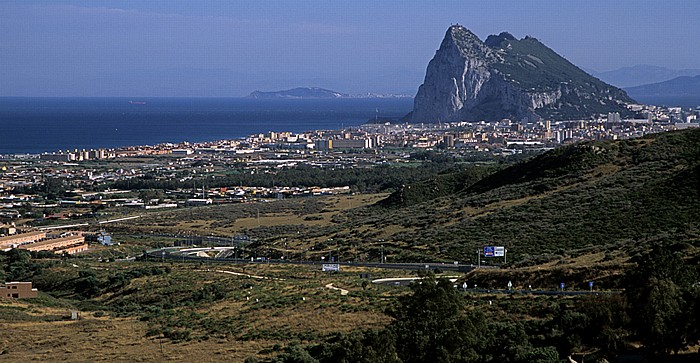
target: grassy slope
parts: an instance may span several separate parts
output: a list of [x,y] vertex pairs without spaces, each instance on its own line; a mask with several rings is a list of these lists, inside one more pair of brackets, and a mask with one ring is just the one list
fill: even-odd
[[474,250],[485,245],[504,245],[509,248],[511,261],[534,263],[565,255],[624,248],[626,256],[634,254],[636,244],[661,240],[685,241],[695,245],[700,233],[697,222],[700,217],[700,165],[700,129],[649,136],[643,139],[583,143],[554,150],[530,160],[506,168],[490,166],[468,168],[453,174],[442,174],[424,182],[410,185],[374,206],[357,208],[377,200],[377,196],[344,196],[156,212],[127,225],[110,227],[116,230],[171,233],[192,230],[199,234],[231,235],[244,232],[260,240],[254,247],[278,257],[283,252],[292,258],[317,258],[340,252],[342,260],[363,260],[378,261],[383,250],[389,261],[461,260],[476,263]]
[[[590,142],[559,149],[490,175],[461,192],[402,208],[378,207],[355,211],[345,219],[344,226],[349,229],[361,225],[372,226],[369,235],[383,238],[403,256],[414,254],[472,261],[474,250],[482,245],[507,245],[513,258],[521,261],[529,255],[569,253],[574,250],[628,248],[631,255],[638,243],[656,240],[677,240],[697,244],[700,229],[697,222],[700,215],[700,129],[649,136],[642,139],[611,142]],[[395,228],[401,231],[388,235],[383,232]],[[446,186],[457,184],[452,180]]]
[[[284,346],[291,343],[317,343],[329,334],[359,329],[383,327],[391,319],[382,312],[404,289],[377,285],[363,286],[359,273],[369,273],[377,277],[395,276],[401,272],[347,268],[331,277],[319,271],[319,266],[257,265],[234,265],[163,264],[150,262],[113,263],[73,260],[84,271],[94,272],[103,289],[91,299],[82,299],[72,292],[78,277],[78,268],[59,264],[45,269],[33,279],[40,291],[40,298],[15,301],[0,300],[0,317],[7,328],[15,333],[0,336],[0,361],[34,360],[107,361],[119,360],[140,361],[181,360],[208,361],[242,361],[248,356],[270,357],[275,346]],[[139,270],[160,269],[167,265],[171,270],[155,275],[135,277],[122,286],[110,282],[115,276]],[[70,310],[80,310],[81,321],[69,321]],[[347,295],[325,287],[327,283],[349,290]],[[245,274],[235,275],[219,271],[230,271]],[[260,276],[266,279],[245,276]]]

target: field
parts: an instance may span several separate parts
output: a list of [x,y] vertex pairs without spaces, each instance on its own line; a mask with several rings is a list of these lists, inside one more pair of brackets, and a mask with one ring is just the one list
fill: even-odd
[[[154,263],[98,263],[86,261],[74,261],[79,268],[57,265],[46,270],[36,280],[36,286],[56,285],[51,297],[43,292],[38,300],[0,301],[0,308],[6,333],[0,339],[0,360],[37,360],[106,361],[119,360],[142,361],[165,360],[190,360],[203,361],[224,360],[241,361],[250,356],[266,357],[290,343],[313,343],[332,333],[368,328],[382,328],[390,319],[382,311],[405,289],[368,284],[359,274],[369,273],[378,278],[402,273],[349,268],[333,276],[321,272],[319,266],[233,265],[165,264],[169,272],[130,279],[126,285],[115,288],[115,276],[131,271],[163,267]],[[79,277],[92,272],[100,283],[100,291],[89,300],[77,295],[65,286],[84,284]],[[347,295],[325,286],[329,284],[349,290]],[[79,310],[80,320],[70,321],[71,310]]]

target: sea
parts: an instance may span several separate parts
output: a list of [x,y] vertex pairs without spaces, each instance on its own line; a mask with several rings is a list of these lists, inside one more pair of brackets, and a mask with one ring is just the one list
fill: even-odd
[[286,131],[297,132],[340,129],[360,125],[376,117],[387,118],[401,118],[413,108],[413,99],[406,98],[289,99],[199,98],[0,98],[0,154],[33,154],[63,150],[109,148],[167,143],[216,141],[242,138],[252,134]]

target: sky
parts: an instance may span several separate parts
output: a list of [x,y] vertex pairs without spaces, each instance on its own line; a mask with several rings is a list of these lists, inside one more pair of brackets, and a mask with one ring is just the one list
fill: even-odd
[[426,68],[450,25],[458,23],[468,28],[483,40],[489,35],[507,31],[519,38],[529,35],[535,37],[579,67],[587,70],[604,71],[640,64],[649,64],[673,69],[700,68],[700,1],[595,0],[577,1],[546,0],[432,1],[390,0],[222,1],[140,1],[85,0],[81,1],[22,1],[0,0],[0,96],[75,97],[242,97],[255,90],[270,91],[299,87],[321,87],[348,93],[415,93],[424,78]]

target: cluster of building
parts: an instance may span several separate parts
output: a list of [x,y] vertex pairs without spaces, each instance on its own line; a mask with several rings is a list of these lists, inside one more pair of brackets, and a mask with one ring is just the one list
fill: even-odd
[[[55,208],[141,207],[150,209],[214,204],[255,200],[259,198],[278,198],[345,193],[351,192],[349,187],[333,189],[279,185],[264,187],[237,185],[226,188],[212,188],[196,183],[204,177],[219,178],[234,170],[241,174],[268,174],[274,185],[275,174],[281,169],[302,165],[317,168],[369,168],[379,165],[412,162],[410,155],[418,150],[433,150],[458,159],[462,157],[472,160],[535,150],[546,150],[567,144],[587,140],[608,140],[634,138],[648,134],[699,126],[700,109],[666,108],[631,104],[631,110],[645,118],[627,119],[615,112],[587,120],[566,121],[546,120],[526,123],[509,120],[423,124],[392,123],[379,121],[341,130],[319,130],[300,133],[286,132],[271,132],[251,135],[241,139],[193,143],[188,142],[138,146],[107,150],[87,150],[36,155],[0,157],[0,219],[20,219],[27,209],[43,211],[41,218],[54,218],[57,214]],[[180,185],[192,183],[192,187],[167,191],[166,195],[145,198],[137,192],[125,190],[108,190],[85,192],[78,189],[93,189],[97,185],[108,185],[146,178],[163,181],[178,181]],[[60,181],[62,190],[73,190],[52,201],[38,196],[37,185],[45,189],[49,181]],[[99,163],[78,163],[74,161],[104,160]]]
[[42,251],[48,251],[57,254],[75,254],[87,250],[88,246],[82,233],[78,231],[65,232],[30,231],[17,234],[17,230],[13,225],[0,227],[0,230],[4,236],[0,237],[0,250],[9,250],[14,248],[37,252]]
[[85,150],[78,150],[76,149],[72,151],[69,150],[50,153],[44,153],[39,155],[40,160],[63,162],[86,161],[91,160],[101,160],[115,158],[117,154],[114,150],[97,149]]
[[200,143],[167,143],[150,146],[137,146],[109,149],[62,151],[37,155],[40,160],[66,163],[71,162],[140,156],[166,155],[187,156],[197,153],[216,153],[236,156],[270,150],[311,150],[326,151],[350,149],[411,148],[430,148],[439,146],[472,148],[491,151],[508,142],[532,142],[551,147],[570,142],[594,139],[614,139],[636,137],[645,134],[698,126],[699,109],[684,109],[680,107],[661,107],[646,105],[629,105],[630,110],[645,118],[639,119],[622,119],[619,113],[610,113],[597,118],[577,121],[566,121],[548,120],[526,123],[506,119],[495,121],[437,123],[433,124],[379,123],[370,123],[357,127],[341,130],[320,130],[301,133],[283,132],[272,132],[257,134],[238,140],[224,140]]
[[327,152],[352,149],[420,149],[441,148],[488,152],[512,152],[512,146],[548,149],[570,143],[587,140],[612,140],[638,137],[648,134],[700,126],[698,120],[700,109],[684,109],[677,107],[666,108],[646,105],[629,105],[630,109],[645,118],[623,119],[619,113],[609,113],[594,119],[568,121],[546,120],[524,123],[506,119],[495,121],[435,123],[429,124],[385,123],[370,123],[346,130],[319,130],[296,134],[289,132],[273,132],[251,135],[243,140],[226,140],[196,144],[178,145],[177,154],[182,155],[213,153],[228,155],[256,154],[272,150],[301,150]]

